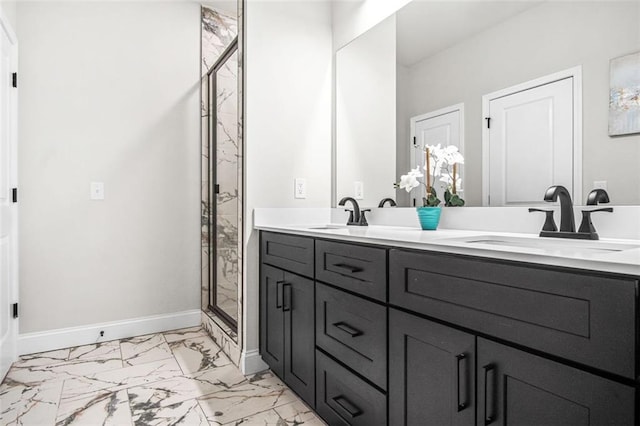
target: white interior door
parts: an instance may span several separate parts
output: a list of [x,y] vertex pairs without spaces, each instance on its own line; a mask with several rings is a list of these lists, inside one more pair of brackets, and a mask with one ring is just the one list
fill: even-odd
[[[443,146],[453,145],[458,146],[460,152],[464,155],[463,136],[464,109],[462,103],[454,106],[418,116],[411,119],[412,132],[414,137],[414,145],[411,157],[412,159],[412,168],[419,167],[422,172],[425,161],[424,149],[425,145],[439,145]],[[438,181],[431,183],[440,198],[443,201],[444,186]],[[412,198],[419,200],[424,196],[424,188],[420,186],[420,191],[417,187],[412,194]],[[463,184],[463,188],[460,189],[461,194],[464,187],[464,176],[461,169],[460,174]],[[417,200],[415,205],[421,205]]]
[[16,358],[17,321],[13,317],[13,304],[17,302],[17,209],[13,199],[12,189],[16,182],[16,127],[15,123],[16,113],[16,91],[13,87],[12,73],[14,72],[15,48],[15,37],[0,16],[0,173],[0,380],[3,379],[11,364]]
[[484,204],[492,206],[511,206],[541,204],[547,188],[553,185],[563,185],[576,198],[580,191],[580,185],[575,178],[576,157],[575,152],[574,77],[569,77],[539,85],[539,82],[532,82],[531,87],[524,89],[520,86],[511,93],[504,93],[485,102],[485,115],[490,121],[485,126],[483,177]]

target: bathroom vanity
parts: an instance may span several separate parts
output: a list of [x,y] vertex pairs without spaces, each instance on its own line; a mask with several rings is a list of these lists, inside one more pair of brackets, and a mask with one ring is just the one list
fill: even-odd
[[[577,242],[570,256],[552,244],[551,248],[533,239],[442,230],[432,234],[409,228],[370,227],[365,230],[348,227],[276,227],[262,227],[260,245],[260,350],[264,361],[330,425],[553,424],[638,425],[639,356],[638,269],[636,247]],[[607,262],[607,255],[617,251],[621,261]]]

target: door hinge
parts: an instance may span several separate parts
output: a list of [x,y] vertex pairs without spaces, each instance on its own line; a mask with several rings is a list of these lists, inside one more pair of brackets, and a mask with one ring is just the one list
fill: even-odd
[[414,135],[413,140],[413,144],[415,148],[416,145],[416,138]]
[[15,73],[12,73],[12,87],[17,88],[17,72],[13,72]]
[[214,187],[214,192],[215,194],[219,194],[220,192],[220,186],[219,184],[215,184]]
[[17,193],[18,189],[16,188],[12,188],[12,201],[13,203],[17,203],[17,198],[18,194]]
[[490,129],[490,127],[491,117],[485,117],[485,119],[487,122],[487,128]]
[[12,306],[12,314],[14,319],[17,318],[18,318],[18,303],[14,303]]

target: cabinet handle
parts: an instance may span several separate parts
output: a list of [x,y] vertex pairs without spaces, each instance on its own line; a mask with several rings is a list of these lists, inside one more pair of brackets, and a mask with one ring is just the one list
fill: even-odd
[[276,284],[276,308],[282,308],[283,302],[283,287],[284,281],[277,281]]
[[291,311],[292,307],[292,300],[291,283],[285,282],[283,284],[283,299],[282,308],[283,312]]
[[[495,366],[492,364],[483,365],[484,373],[484,425],[486,426],[492,423],[495,419],[494,411],[493,406],[493,401],[494,387],[492,386],[490,392],[488,383],[489,381],[488,377],[488,373],[495,370]],[[489,395],[491,395],[491,403],[488,402],[489,399]],[[490,408],[491,409],[491,413],[487,410]]]
[[336,267],[336,268],[345,270],[351,273],[355,273],[363,271],[362,270],[362,268],[342,263],[338,263],[336,264],[332,264],[332,266]]
[[362,411],[345,397],[343,395],[339,395],[339,396],[332,398],[334,402],[348,414],[351,419],[352,419],[362,414]]
[[[466,398],[461,402],[460,391],[460,384],[461,376],[460,371],[461,361],[466,360],[466,356],[465,352],[460,354],[456,355],[457,363],[457,411],[459,412],[467,407]],[[466,384],[467,381],[467,376],[465,373],[464,378]],[[465,388],[466,390],[466,385]]]
[[352,337],[357,337],[364,334],[363,332],[355,328],[354,328],[343,322],[339,322],[331,324],[335,327],[348,334]]

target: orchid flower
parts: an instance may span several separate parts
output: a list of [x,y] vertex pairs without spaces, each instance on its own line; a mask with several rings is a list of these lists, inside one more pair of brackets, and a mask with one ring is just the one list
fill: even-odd
[[423,176],[418,167],[415,168],[409,171],[407,175],[402,175],[398,187],[407,191],[405,192],[410,192],[413,188],[418,187],[421,183],[416,179]]
[[445,147],[443,151],[444,151],[444,155],[446,163],[451,166],[455,164],[464,164],[464,158],[459,151],[457,146],[453,145],[448,145],[450,146]]

